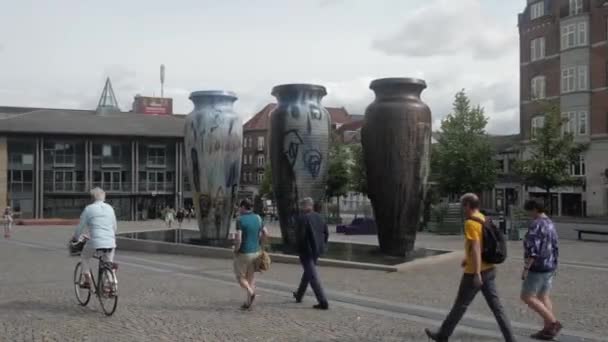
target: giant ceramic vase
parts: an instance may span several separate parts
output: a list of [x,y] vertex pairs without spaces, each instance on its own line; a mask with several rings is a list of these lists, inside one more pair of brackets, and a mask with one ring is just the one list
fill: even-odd
[[321,201],[324,197],[327,174],[331,123],[328,111],[322,106],[321,101],[326,94],[326,90],[323,86],[307,84],[287,84],[274,87],[271,94],[277,98],[278,103],[270,118],[271,132],[270,157],[271,161],[273,190],[276,201],[283,241],[288,246],[293,247],[295,242],[295,219],[300,212],[299,201],[304,198],[311,197],[316,202]]
[[420,98],[421,92],[427,87],[424,80],[405,78],[388,78],[373,81],[369,87],[375,92],[376,97],[366,110],[361,136],[368,183],[368,194],[372,204],[377,224],[380,249],[384,254],[401,257],[413,250],[420,216],[421,204],[429,171],[431,136],[431,113],[429,108]]
[[239,117],[233,110],[233,105],[237,98],[234,93],[222,91],[197,91],[190,94],[190,99],[194,104],[194,109],[186,119],[185,134],[185,155],[191,184],[193,188],[193,198],[201,239],[209,244],[220,243],[228,238],[229,230],[232,217],[237,200],[237,193],[239,184],[242,150],[242,123]]

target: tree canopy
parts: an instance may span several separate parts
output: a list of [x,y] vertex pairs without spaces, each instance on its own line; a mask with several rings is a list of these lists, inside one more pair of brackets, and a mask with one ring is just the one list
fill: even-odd
[[571,176],[570,169],[572,165],[579,162],[580,154],[587,148],[587,144],[579,144],[575,142],[573,134],[569,132],[564,132],[562,128],[567,119],[563,118],[558,104],[546,103],[541,104],[544,108],[544,124],[534,130],[527,152],[527,156],[517,163],[516,170],[526,185],[539,187],[547,192],[557,187],[580,184],[581,179]]
[[461,194],[467,192],[479,193],[494,186],[496,175],[496,167],[493,158],[494,152],[485,130],[488,120],[484,113],[484,109],[478,105],[473,107],[464,90],[460,90],[455,96],[452,113],[441,121],[441,130],[436,147],[433,149],[432,162],[432,174],[436,176],[441,191],[445,194]]

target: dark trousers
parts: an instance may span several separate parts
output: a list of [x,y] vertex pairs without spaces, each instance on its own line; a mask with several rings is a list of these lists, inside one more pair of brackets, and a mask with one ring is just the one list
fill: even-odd
[[296,295],[299,299],[303,298],[309,284],[313,290],[317,300],[319,304],[324,305],[328,303],[327,298],[326,298],[322,287],[320,281],[319,276],[316,269],[316,259],[311,257],[304,256],[300,256],[300,261],[303,268],[303,272],[300,284],[297,290]]
[[496,269],[491,269],[481,273],[483,284],[481,288],[475,287],[473,280],[475,275],[469,274],[464,274],[461,281],[455,302],[450,312],[443,323],[438,333],[439,337],[447,339],[451,336],[456,326],[461,319],[479,291],[481,291],[487,303],[494,315],[506,342],[511,342],[516,341],[511,328],[510,322],[505,313],[497,292],[495,281],[496,273]]

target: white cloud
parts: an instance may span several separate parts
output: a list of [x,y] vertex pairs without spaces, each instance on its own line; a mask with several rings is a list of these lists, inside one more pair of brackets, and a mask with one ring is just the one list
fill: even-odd
[[374,40],[371,46],[389,55],[415,57],[440,56],[461,55],[465,54],[481,59],[490,59],[502,56],[506,50],[517,48],[517,35],[514,27],[503,27],[482,11],[481,0],[436,0],[427,2],[428,4],[413,11],[405,18],[405,22],[400,29],[393,33],[385,35]]

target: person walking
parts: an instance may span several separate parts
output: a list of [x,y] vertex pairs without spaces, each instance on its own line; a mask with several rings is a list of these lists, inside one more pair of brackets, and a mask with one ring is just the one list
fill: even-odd
[[167,228],[171,229],[172,227],[172,223],[174,222],[175,218],[175,210],[171,207],[167,206],[164,211],[164,217]]
[[5,208],[3,215],[4,225],[4,238],[9,239],[11,235],[11,231],[13,222],[13,214],[12,209],[10,206]]
[[185,211],[183,208],[179,208],[176,214],[176,218],[178,222],[179,229],[183,228],[182,227],[182,223],[184,219],[185,215]]
[[312,198],[304,198],[300,203],[303,213],[297,220],[296,234],[297,238],[297,246],[299,257],[303,270],[301,281],[297,290],[293,295],[297,303],[301,303],[309,283],[312,288],[318,302],[313,308],[321,310],[328,310],[329,306],[328,301],[324,293],[316,267],[318,259],[324,252],[328,241],[329,233],[328,228],[321,215],[314,211],[314,202]]
[[267,231],[263,224],[261,217],[252,212],[252,204],[249,200],[245,199],[240,202],[239,212],[240,214],[237,219],[234,252],[234,260],[233,267],[236,278],[239,284],[246,292],[247,297],[241,308],[246,310],[251,308],[256,296],[255,289],[255,264],[260,254],[262,244],[268,235]]
[[433,341],[447,341],[480,289],[499,326],[505,341],[510,342],[515,341],[510,322],[505,313],[497,292],[496,283],[496,272],[495,265],[484,262],[481,257],[481,252],[483,248],[483,227],[481,222],[485,222],[485,217],[479,212],[480,202],[477,195],[469,193],[462,196],[460,200],[465,214],[466,220],[464,225],[465,237],[465,257],[462,263],[464,270],[454,305],[438,331],[425,330],[426,335]]
[[563,326],[556,318],[552,308],[552,303],[549,294],[558,264],[558,236],[553,223],[545,213],[544,206],[536,200],[529,200],[524,204],[524,208],[532,220],[524,240],[524,268],[522,272],[522,279],[521,300],[544,319],[544,328],[530,337],[542,340],[553,340],[560,332]]

